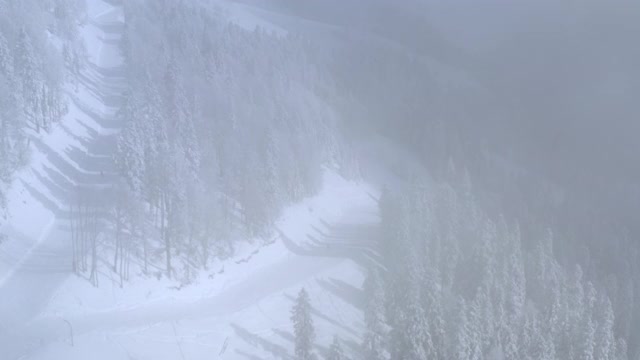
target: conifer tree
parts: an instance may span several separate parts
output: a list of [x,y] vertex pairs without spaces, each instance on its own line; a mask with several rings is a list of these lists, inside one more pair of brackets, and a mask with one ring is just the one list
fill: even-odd
[[334,338],[328,354],[327,360],[347,360],[347,356],[345,354],[340,341],[338,337],[334,335]]
[[313,350],[313,345],[315,338],[315,332],[313,322],[311,315],[311,308],[310,299],[307,292],[303,287],[300,291],[296,299],[295,304],[291,312],[291,319],[294,328],[295,346],[294,352],[297,360],[307,360],[316,359]]
[[596,307],[597,325],[595,336],[595,348],[594,353],[595,359],[614,359],[616,354],[614,332],[615,318],[610,300],[605,295],[601,295]]
[[37,133],[45,125],[42,116],[42,110],[43,100],[41,97],[42,86],[41,81],[42,74],[40,72],[38,60],[29,34],[24,27],[19,32],[14,61],[15,69],[20,80],[23,111],[27,118],[33,125]]
[[384,290],[382,286],[378,272],[376,270],[372,270],[365,281],[364,286],[364,291],[367,297],[364,314],[366,327],[363,344],[363,350],[365,358],[371,360],[380,360],[385,359],[385,340],[386,334],[384,316]]
[[8,80],[12,77],[13,73],[13,61],[8,42],[5,36],[0,31],[0,74]]

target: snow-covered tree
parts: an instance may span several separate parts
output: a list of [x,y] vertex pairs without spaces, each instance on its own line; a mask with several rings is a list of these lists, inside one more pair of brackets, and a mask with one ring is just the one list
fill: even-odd
[[315,331],[311,314],[311,308],[310,299],[307,292],[304,288],[300,290],[291,313],[291,319],[294,330],[294,352],[297,360],[306,360],[315,359],[315,355],[313,349],[315,338]]
[[[268,237],[270,228],[284,206],[318,190],[321,166],[330,160],[328,147],[336,145],[325,140],[335,136],[336,118],[317,90],[325,80],[315,75],[316,65],[306,54],[308,44],[294,37],[280,37],[260,31],[251,32],[231,23],[221,14],[205,5],[173,0],[156,3],[142,0],[134,0],[123,3],[126,21],[122,45],[128,72],[128,92],[134,100],[125,102],[121,111],[129,121],[120,136],[117,158],[119,172],[138,196],[131,201],[143,202],[159,231],[160,237],[151,241],[162,243],[167,274],[172,272],[170,268],[206,266],[210,258],[228,256],[236,240]],[[192,262],[189,256],[198,256],[202,261]]]
[[333,341],[329,349],[329,354],[328,352],[327,360],[346,360],[348,359],[343,349],[340,341],[339,338],[334,336],[334,337]]
[[384,295],[384,289],[382,286],[379,274],[377,270],[371,270],[364,283],[364,292],[366,295],[366,300],[364,314],[366,328],[363,343],[364,358],[372,360],[382,360],[386,358],[385,342],[386,338],[386,328],[384,316],[385,312]]
[[[65,48],[72,41],[57,34],[52,34],[51,19],[55,11],[50,1],[0,1],[0,98],[0,174],[0,211],[4,206],[4,189],[14,172],[28,161],[28,144],[27,135],[28,129],[39,130],[60,119],[66,109],[66,100],[62,93],[64,79],[61,75],[64,71],[59,47],[51,45],[56,43]],[[77,27],[76,21],[80,15],[76,12],[69,19]]]
[[467,305],[464,299],[460,299],[459,304],[458,316],[456,325],[457,329],[455,336],[455,341],[454,358],[460,360],[466,359],[479,360],[483,358],[482,353],[482,347],[480,337],[478,333],[479,328],[478,319],[478,314],[471,308]]
[[616,353],[616,344],[614,331],[615,319],[611,303],[608,297],[601,295],[596,307],[595,315],[597,324],[597,327],[595,333],[595,340],[594,359],[615,359]]
[[21,98],[23,105],[23,111],[27,118],[38,132],[44,126],[41,109],[42,103],[41,95],[42,85],[42,76],[39,63],[33,47],[31,37],[24,27],[19,32],[15,50],[15,66],[17,74],[20,80],[21,94]]
[[13,74],[13,58],[10,49],[8,41],[2,32],[0,32],[0,74],[7,80],[12,78]]

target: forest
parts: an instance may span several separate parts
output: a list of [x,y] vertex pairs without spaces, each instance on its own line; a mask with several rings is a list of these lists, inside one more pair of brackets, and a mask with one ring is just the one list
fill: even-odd
[[[640,191],[634,101],[640,81],[635,61],[640,55],[629,43],[639,29],[640,8],[620,0],[605,9],[598,4],[550,5],[547,1],[491,10],[461,0],[461,11],[435,1],[322,2],[203,0],[0,0],[0,219],[0,347],[16,358],[43,359],[81,358],[76,349],[56,349],[70,339],[91,348],[100,333],[112,345],[119,329],[164,326],[182,358],[201,358],[202,346],[216,347],[208,358],[239,358],[410,360],[444,359],[495,360],[640,360],[640,246],[638,242]],[[130,358],[178,358],[168,354],[152,356],[153,346],[119,344]],[[459,30],[456,16],[477,10],[477,18]]]
[[[67,81],[72,82],[82,63],[83,43],[78,39],[76,21],[82,21],[83,1],[71,0],[39,1],[29,0],[23,1],[3,0],[0,4],[0,100],[0,180],[0,205],[5,204],[5,188],[16,170],[28,161],[28,143],[31,136],[47,130],[65,114],[67,101],[65,94]],[[58,39],[55,43],[48,40],[50,35]]]

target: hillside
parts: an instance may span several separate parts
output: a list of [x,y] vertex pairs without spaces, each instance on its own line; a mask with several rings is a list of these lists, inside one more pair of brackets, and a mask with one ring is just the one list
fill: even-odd
[[638,152],[635,95],[640,80],[635,64],[640,53],[631,44],[640,22],[640,7],[625,0],[614,0],[611,5],[526,0],[515,6],[489,0],[445,4],[435,1],[291,0],[0,0],[0,241],[0,357],[10,359],[90,359],[485,360],[631,360],[640,356],[640,273]]

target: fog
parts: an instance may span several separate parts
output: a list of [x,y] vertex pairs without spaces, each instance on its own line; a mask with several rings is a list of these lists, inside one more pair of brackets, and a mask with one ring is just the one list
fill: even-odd
[[304,0],[0,0],[0,220],[0,359],[365,359],[369,360],[484,359],[640,359],[640,104],[640,2],[629,0]]
[[367,32],[394,42],[413,55],[433,58],[458,68],[490,95],[487,112],[466,114],[460,119],[445,119],[446,124],[468,134],[472,141],[485,142],[499,155],[508,158],[559,185],[579,202],[589,198],[594,207],[605,207],[602,216],[611,216],[610,221],[624,221],[626,227],[634,228],[640,223],[634,214],[638,214],[637,203],[638,163],[635,159],[640,150],[636,139],[639,129],[636,119],[638,112],[636,101],[640,82],[636,67],[640,54],[640,49],[633,45],[640,32],[639,24],[640,6],[632,1],[599,2],[541,1],[463,1],[441,2],[437,1],[373,2],[349,1],[336,4],[324,1],[288,4],[291,10],[310,18],[337,24],[344,27],[346,32]]
[[638,23],[639,5],[631,1],[598,2],[514,1],[439,1],[372,2],[348,1],[334,4],[324,1],[289,4],[292,10],[308,17],[344,26],[346,31],[364,31],[386,38],[403,46],[406,51],[419,56],[428,56],[458,67],[490,93],[500,115],[468,121],[478,133],[479,137],[502,136],[491,140],[494,144],[507,142],[501,153],[517,151],[526,161],[563,178],[569,188],[601,176],[637,180],[638,170],[634,158],[638,151],[635,136],[638,130],[634,116],[638,113],[634,102],[638,89],[638,73],[635,69],[640,51],[633,43],[640,31]]

